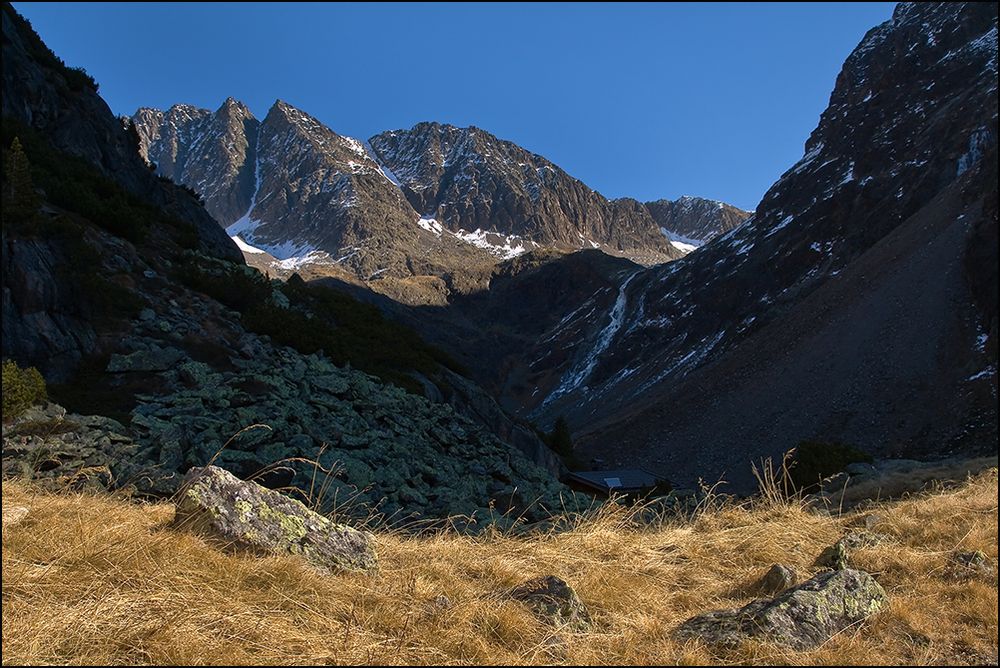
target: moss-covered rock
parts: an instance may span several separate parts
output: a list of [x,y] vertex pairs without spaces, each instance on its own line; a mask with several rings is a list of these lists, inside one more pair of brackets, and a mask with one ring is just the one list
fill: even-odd
[[762,640],[788,646],[797,650],[806,650],[814,648],[829,640],[833,635],[881,610],[889,602],[885,591],[869,574],[862,571],[847,569],[821,573],[799,586],[789,590],[772,600],[757,600],[740,609],[709,612],[687,620],[675,632],[680,639],[697,639],[711,644],[734,645],[750,639]]
[[344,571],[373,571],[378,567],[372,534],[334,523],[309,509],[302,503],[252,482],[242,481],[223,469],[213,466],[191,469],[185,477],[177,503],[176,523],[229,546],[260,553],[297,554],[322,571],[332,573]]
[[529,580],[510,592],[511,598],[526,603],[537,616],[549,624],[571,631],[582,632],[588,631],[591,626],[591,619],[587,608],[570,585],[559,577],[550,575]]

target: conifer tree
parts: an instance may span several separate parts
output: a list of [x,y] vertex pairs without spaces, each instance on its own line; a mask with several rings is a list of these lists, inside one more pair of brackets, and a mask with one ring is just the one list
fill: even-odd
[[561,415],[556,421],[552,432],[550,436],[550,445],[553,450],[563,456],[570,456],[573,451],[573,447],[572,438],[568,423]]
[[11,223],[25,223],[33,221],[36,216],[41,202],[32,181],[30,164],[20,142],[15,136],[10,147],[5,153],[4,157],[3,186],[3,210],[2,214],[5,226]]

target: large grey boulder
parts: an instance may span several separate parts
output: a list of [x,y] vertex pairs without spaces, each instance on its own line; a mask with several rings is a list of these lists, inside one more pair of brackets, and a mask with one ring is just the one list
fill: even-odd
[[223,469],[213,466],[192,468],[185,477],[177,502],[175,523],[230,546],[259,553],[298,554],[322,571],[330,573],[345,571],[371,571],[377,568],[377,558],[371,534],[338,524],[312,511],[300,502],[252,482],[244,482]]
[[822,573],[771,600],[757,600],[737,610],[714,611],[688,619],[675,632],[680,639],[699,639],[711,644],[735,645],[745,640],[756,639],[782,644],[797,650],[811,649],[826,641],[838,632],[881,610],[888,600],[884,590],[869,574],[862,571],[847,569]]

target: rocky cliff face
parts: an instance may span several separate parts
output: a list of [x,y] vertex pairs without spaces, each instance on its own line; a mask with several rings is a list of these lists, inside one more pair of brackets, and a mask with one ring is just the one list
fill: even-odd
[[[51,52],[9,4],[2,5],[3,49],[3,91],[2,108],[5,142],[19,134],[34,133],[45,137],[47,145],[94,170],[94,179],[107,179],[103,194],[115,214],[122,214],[122,200],[131,198],[131,210],[154,207],[168,218],[184,221],[186,243],[206,253],[236,261],[243,261],[238,249],[190,194],[152,174],[144,165],[131,138],[98,94],[96,83],[82,71],[69,68]],[[3,242],[3,354],[41,366],[51,378],[65,378],[83,358],[101,348],[101,338],[91,323],[103,309],[96,303],[115,299],[107,284],[98,282],[101,258],[87,259],[90,255],[79,250],[96,241],[101,232],[89,230],[79,238],[59,231],[25,240],[10,232],[15,223],[5,216]],[[104,257],[123,266],[129,263],[130,256],[113,243]],[[75,269],[88,261],[93,262],[83,281]],[[75,198],[69,183],[61,183],[65,200]],[[49,207],[42,218],[58,216],[58,207]],[[123,214],[122,226],[140,225]],[[168,234],[162,227],[150,235]],[[82,193],[92,206],[92,194]]]
[[661,230],[675,245],[683,249],[687,246],[701,246],[714,238],[735,228],[751,216],[751,212],[744,211],[723,202],[695,197],[684,196],[674,201],[663,199],[645,203],[645,206]]
[[[869,448],[904,442],[911,452],[947,449],[977,428],[996,434],[995,396],[985,403],[973,383],[995,383],[995,355],[991,363],[989,321],[969,299],[970,282],[951,270],[961,265],[973,230],[995,229],[997,111],[996,5],[978,3],[899,4],[891,20],[869,32],[844,64],[828,106],[805,146],[805,155],[767,193],[748,222],[716,238],[698,252],[671,264],[624,277],[618,288],[620,300],[598,317],[604,324],[566,367],[559,385],[535,408],[536,416],[569,413],[577,425],[605,425],[590,437],[589,450],[619,451],[668,474],[692,470],[689,460],[712,466],[720,451],[734,453],[739,461],[740,476],[747,483],[746,459],[765,450],[794,447],[800,438],[849,438]],[[793,336],[767,360],[798,361],[785,367],[787,406],[772,400],[762,376],[748,375],[750,366],[724,365],[723,359],[748,361],[751,340]],[[740,409],[726,402],[719,377],[712,386],[708,369],[727,369],[748,382],[737,390],[771,399],[745,402]],[[799,314],[820,287],[829,290],[814,298],[845,327],[853,321],[857,327],[842,332],[831,324],[823,339],[815,338],[821,323]],[[925,409],[934,404],[929,387],[948,387],[952,397],[964,397],[946,416]],[[861,262],[876,252],[899,271],[875,281],[876,266]],[[906,395],[913,401],[895,404],[897,418],[873,409],[879,401]],[[855,359],[885,383],[876,389],[871,374],[832,361]],[[727,421],[716,409],[726,405],[744,422],[720,428]],[[717,458],[714,467],[731,471],[739,462]],[[936,275],[923,294],[916,276]],[[941,239],[919,235],[938,228]],[[820,397],[816,388],[839,388]],[[918,341],[909,342],[909,333],[923,332]],[[850,291],[835,290],[832,286],[852,284]]]
[[165,112],[142,108],[136,113],[134,122],[140,138],[140,153],[150,162],[155,164],[158,172],[176,182],[189,186],[202,196],[207,210],[217,221],[234,221],[247,211],[255,188],[256,140],[259,123],[242,103],[229,97],[214,114],[188,105],[176,105]]

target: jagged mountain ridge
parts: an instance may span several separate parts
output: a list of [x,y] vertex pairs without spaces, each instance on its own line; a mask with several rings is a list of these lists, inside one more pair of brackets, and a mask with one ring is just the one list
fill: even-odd
[[489,229],[530,241],[538,247],[554,247],[562,250],[601,248],[637,261],[653,263],[678,257],[642,205],[631,199],[608,200],[546,159],[475,127],[462,128],[436,123],[419,123],[411,129],[386,132],[370,138],[370,144],[379,161],[391,170],[413,207],[425,218],[433,218],[452,231],[466,233]]
[[216,220],[234,220],[247,210],[255,187],[255,140],[259,123],[244,104],[229,97],[216,113],[186,105],[176,105],[166,112],[141,108],[134,123],[140,138],[140,154],[158,166],[158,172],[174,181],[194,188],[204,198],[206,208]]
[[[547,160],[477,128],[462,128],[423,122],[412,129],[383,133],[366,142],[337,134],[312,117],[279,100],[258,124],[243,105],[229,98],[215,113],[179,104],[164,112],[143,107],[131,118],[141,136],[140,149],[159,172],[198,191],[217,220],[248,245],[268,252],[280,262],[297,269],[310,262],[349,270],[376,290],[392,294],[410,277],[440,277],[444,282],[443,293],[469,288],[482,289],[491,265],[534,249],[552,248],[567,252],[589,247],[649,264],[680,258],[690,247],[672,243],[645,205],[631,199],[607,200]],[[690,222],[701,229],[713,224]]]

